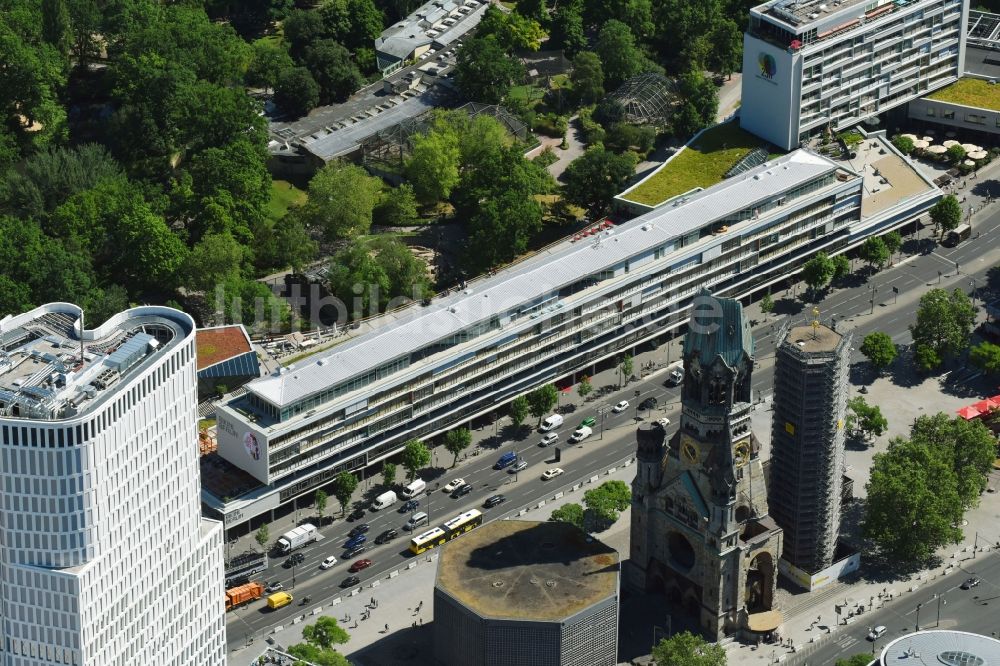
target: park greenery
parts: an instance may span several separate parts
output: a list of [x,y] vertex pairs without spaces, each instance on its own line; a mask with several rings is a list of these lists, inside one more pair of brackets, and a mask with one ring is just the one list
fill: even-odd
[[584,493],[584,507],[576,503],[568,503],[554,510],[549,517],[551,521],[569,523],[584,531],[590,532],[606,530],[617,521],[620,513],[631,505],[631,490],[625,482],[615,480],[606,482]]
[[940,546],[961,541],[961,527],[964,511],[977,505],[980,495],[987,487],[987,477],[996,454],[996,443],[991,431],[978,420],[969,421],[940,414],[918,417],[911,429],[909,438],[894,438],[885,453],[875,454],[867,489],[867,506],[863,532],[884,556],[902,564],[918,564],[926,562]]
[[726,650],[722,645],[706,641],[702,636],[683,631],[667,638],[663,638],[652,648],[652,656],[657,666],[726,666],[727,662]]

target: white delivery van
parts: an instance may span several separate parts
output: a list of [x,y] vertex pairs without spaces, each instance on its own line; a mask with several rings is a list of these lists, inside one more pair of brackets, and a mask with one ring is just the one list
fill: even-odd
[[555,414],[544,419],[539,429],[543,432],[548,432],[562,425],[564,421],[563,416]]
[[568,441],[575,443],[579,442],[585,439],[591,435],[593,431],[590,427],[586,426],[582,426],[575,431],[574,432]]
[[371,506],[371,510],[376,511],[386,508],[396,503],[398,498],[394,491],[388,491],[377,496]]
[[426,488],[426,482],[420,479],[418,479],[404,487],[401,493],[402,497],[406,499],[411,499],[421,494]]

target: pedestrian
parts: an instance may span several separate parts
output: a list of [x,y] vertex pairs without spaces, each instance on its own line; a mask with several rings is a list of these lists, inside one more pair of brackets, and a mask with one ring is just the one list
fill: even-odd
[[422,626],[422,617],[418,619],[418,622],[419,626]]
[[375,602],[375,598],[373,597],[371,597],[370,603],[374,608]]
[[389,625],[387,623],[384,625],[384,629],[387,634],[389,630]]

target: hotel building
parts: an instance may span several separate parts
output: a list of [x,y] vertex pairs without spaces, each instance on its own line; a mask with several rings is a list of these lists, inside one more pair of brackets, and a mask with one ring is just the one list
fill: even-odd
[[812,135],[827,129],[838,131],[956,81],[964,70],[964,51],[969,2],[960,0],[775,0],[751,9],[749,30],[744,34],[744,57],[740,119],[741,127],[786,150],[798,147]]
[[222,525],[201,517],[197,435],[197,390],[194,322],[188,315],[167,307],[139,307],[117,314],[96,329],[84,330],[82,310],[71,304],[54,303],[0,321],[0,621],[3,631],[0,661],[5,666],[73,665],[78,666],[224,666],[225,650]]

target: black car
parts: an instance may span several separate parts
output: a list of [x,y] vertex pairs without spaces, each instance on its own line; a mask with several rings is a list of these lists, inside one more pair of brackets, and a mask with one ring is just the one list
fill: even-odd
[[506,501],[506,497],[502,494],[498,494],[489,497],[484,503],[484,508],[491,508],[496,506]]
[[412,499],[407,501],[402,504],[399,510],[400,513],[407,513],[413,511],[420,506],[420,501]]
[[284,568],[290,568],[293,566],[301,564],[305,559],[303,553],[295,553],[290,556],[285,560],[283,564]]
[[390,528],[386,530],[377,536],[375,540],[375,544],[382,544],[387,543],[398,536],[398,530]]
[[358,535],[367,533],[370,529],[370,525],[366,523],[362,523],[352,528],[348,534],[348,536],[352,538]]
[[658,405],[658,400],[654,397],[648,397],[639,404],[639,409],[644,410],[649,410],[654,408]]
[[356,576],[350,576],[342,581],[340,585],[341,588],[347,588],[355,586],[360,584],[360,578]]
[[966,580],[960,585],[961,589],[966,590],[970,589],[979,585],[981,581],[978,577],[974,577]]
[[364,544],[359,544],[344,551],[341,559],[345,559],[344,560],[352,558],[364,552],[368,547]]
[[474,490],[473,486],[467,483],[457,488],[451,495],[452,498],[458,498],[468,494]]
[[364,517],[366,513],[364,509],[359,507],[349,514],[347,518],[348,521],[351,522],[358,520]]

